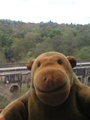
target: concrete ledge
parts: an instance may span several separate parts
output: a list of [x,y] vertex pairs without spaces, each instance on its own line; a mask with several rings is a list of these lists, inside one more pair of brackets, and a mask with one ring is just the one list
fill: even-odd
[[6,72],[11,71],[17,71],[24,70],[28,70],[26,66],[22,66],[24,67],[16,67],[4,68],[0,68],[0,72],[5,72],[8,71]]

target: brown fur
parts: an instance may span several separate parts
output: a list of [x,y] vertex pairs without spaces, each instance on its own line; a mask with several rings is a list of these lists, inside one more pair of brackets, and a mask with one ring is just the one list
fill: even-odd
[[0,116],[0,120],[89,120],[90,118],[90,88],[79,81],[77,77],[73,71],[72,67],[75,67],[76,63],[76,61],[74,57],[67,57],[60,53],[56,52],[48,52],[41,55],[34,61],[28,62],[27,67],[29,69],[31,69],[31,83],[29,92],[25,95],[18,99],[13,102],[4,109]]

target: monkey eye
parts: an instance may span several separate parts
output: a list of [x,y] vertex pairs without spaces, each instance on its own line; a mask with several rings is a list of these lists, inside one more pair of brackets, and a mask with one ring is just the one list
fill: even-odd
[[39,61],[38,66],[39,68],[41,64],[41,63]]
[[59,62],[57,63],[61,65],[62,64],[61,60],[56,61]]

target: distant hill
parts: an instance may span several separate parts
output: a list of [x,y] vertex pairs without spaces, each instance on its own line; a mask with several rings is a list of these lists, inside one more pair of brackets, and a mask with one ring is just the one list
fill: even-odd
[[4,20],[0,20],[0,63],[11,62],[26,62],[27,60],[35,58],[40,54],[44,52],[51,51],[56,51],[61,52],[67,56],[71,55],[77,58],[78,59],[90,59],[90,24],[86,25],[74,24],[60,24],[50,21],[46,23],[42,22],[36,24],[34,23],[26,23],[19,21]]

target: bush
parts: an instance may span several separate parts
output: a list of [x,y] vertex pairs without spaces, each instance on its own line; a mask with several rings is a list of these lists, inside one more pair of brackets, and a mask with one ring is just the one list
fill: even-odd
[[5,97],[1,96],[0,97],[0,109],[4,109],[9,103]]

